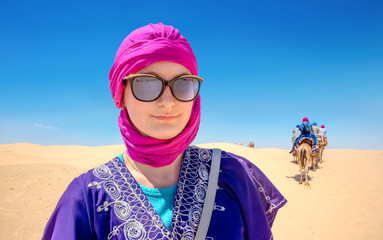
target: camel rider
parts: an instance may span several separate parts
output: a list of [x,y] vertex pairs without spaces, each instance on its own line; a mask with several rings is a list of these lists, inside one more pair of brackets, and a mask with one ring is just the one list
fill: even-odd
[[293,146],[291,151],[289,152],[292,153],[295,141],[301,134],[301,131],[299,129],[299,125],[295,125],[297,126],[293,129],[293,136],[291,140],[292,140],[292,144]]
[[313,130],[312,125],[309,121],[307,117],[305,117],[304,119],[303,117],[302,123],[299,127],[299,129],[302,133],[296,140],[296,141],[302,137],[306,137],[314,139],[315,145],[318,145],[317,139],[314,133],[314,128]]
[[292,142],[294,144],[296,139],[300,136],[302,132],[299,130],[299,125],[295,125],[297,126],[293,129],[293,133]]
[[317,136],[319,133],[319,127],[318,127],[316,122],[313,122],[312,126],[312,130],[315,135]]
[[324,125],[321,125],[321,129],[320,127],[318,135],[324,138],[326,137],[327,131],[328,130],[326,130]]

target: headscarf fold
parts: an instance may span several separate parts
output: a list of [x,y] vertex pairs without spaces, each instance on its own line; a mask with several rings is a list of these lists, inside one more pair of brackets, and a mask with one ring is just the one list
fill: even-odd
[[[122,82],[124,77],[137,72],[143,68],[158,61],[171,61],[182,65],[188,69],[193,75],[198,75],[198,65],[194,54],[187,40],[173,27],[160,23],[156,24],[150,24],[135,30],[124,39],[117,52],[114,63],[109,73],[110,89],[117,108],[122,108],[122,98],[124,87]],[[127,154],[135,161],[155,167],[162,167],[170,164],[189,146],[196,136],[199,128],[200,118],[200,95],[194,101],[190,118],[184,130],[178,135],[171,139],[158,139],[141,135],[138,130],[131,121],[126,110],[122,109],[118,119],[118,124],[125,144],[127,148]]]

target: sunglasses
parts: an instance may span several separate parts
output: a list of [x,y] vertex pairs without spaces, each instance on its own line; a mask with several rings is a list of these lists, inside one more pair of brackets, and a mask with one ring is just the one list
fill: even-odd
[[170,87],[172,94],[178,101],[185,102],[193,101],[198,95],[199,91],[203,78],[193,75],[183,75],[175,78],[169,81],[163,79],[157,76],[150,74],[133,74],[123,78],[125,85],[127,79],[130,83],[132,92],[135,98],[140,101],[147,102],[151,102],[157,100],[162,94],[166,86]]

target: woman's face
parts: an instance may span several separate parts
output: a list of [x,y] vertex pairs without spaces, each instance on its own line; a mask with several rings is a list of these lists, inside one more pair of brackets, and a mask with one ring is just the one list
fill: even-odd
[[[169,139],[175,137],[184,129],[190,118],[193,102],[181,102],[175,99],[167,85],[163,93],[156,101],[150,102],[143,102],[136,99],[132,94],[129,81],[128,80],[124,90],[123,103],[126,108],[132,122],[143,136],[148,136],[159,139]],[[170,80],[181,75],[191,74],[189,70],[182,65],[172,62],[163,61],[154,63],[142,69],[138,73],[153,74],[166,80]]]

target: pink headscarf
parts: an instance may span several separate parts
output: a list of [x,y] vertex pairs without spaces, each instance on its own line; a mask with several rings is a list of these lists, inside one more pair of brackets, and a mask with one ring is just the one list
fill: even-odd
[[[111,93],[117,108],[122,108],[122,98],[124,87],[122,82],[124,77],[137,72],[148,65],[161,61],[171,61],[183,65],[194,75],[198,75],[198,67],[196,59],[190,45],[184,37],[173,27],[159,23],[157,24],[150,24],[135,30],[125,38],[117,52],[114,63],[110,71],[109,76]],[[200,95],[194,101],[190,118],[184,130],[174,138],[165,140],[142,136],[131,121],[125,109],[121,110],[118,122],[123,139],[127,148],[127,154],[135,161],[155,167],[161,167],[171,164],[189,146],[196,136],[199,128],[200,118]]]
[[308,118],[306,117],[304,117],[302,121],[303,122],[309,122]]

